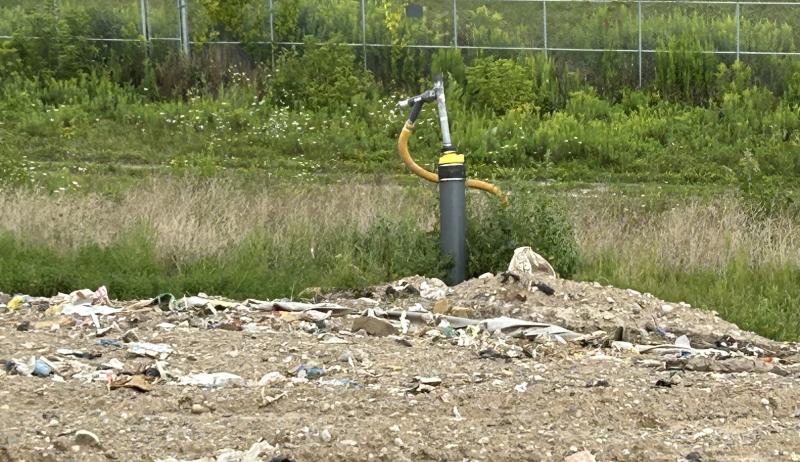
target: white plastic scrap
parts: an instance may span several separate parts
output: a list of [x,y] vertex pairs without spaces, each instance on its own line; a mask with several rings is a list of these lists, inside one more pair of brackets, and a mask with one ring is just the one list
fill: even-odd
[[65,304],[61,313],[64,315],[77,315],[83,317],[88,317],[94,315],[105,315],[116,314],[122,310],[103,305],[92,305],[88,303],[84,303],[82,304]]
[[277,449],[264,440],[253,444],[248,450],[244,451],[236,450],[227,448],[217,451],[214,457],[205,457],[198,459],[188,460],[171,457],[156,459],[156,462],[260,462],[264,460],[261,453],[274,453]]
[[422,282],[419,289],[421,297],[430,300],[437,300],[443,298],[447,295],[448,287],[444,282],[436,278],[432,278]]
[[219,372],[217,373],[200,373],[190,374],[180,377],[177,385],[190,386],[198,386],[210,388],[219,388],[227,386],[244,386],[244,380],[239,376],[231,373],[223,372]]
[[128,344],[128,352],[135,355],[164,359],[175,351],[168,345],[164,344],[158,344],[143,342],[133,342]]
[[689,340],[687,336],[686,335],[682,335],[677,338],[676,339],[674,343],[676,347],[690,349],[692,348]]
[[556,278],[556,274],[549,262],[540,255],[533,251],[531,247],[526,246],[515,249],[514,254],[508,266],[508,271],[520,275],[533,275],[536,273],[544,273]]

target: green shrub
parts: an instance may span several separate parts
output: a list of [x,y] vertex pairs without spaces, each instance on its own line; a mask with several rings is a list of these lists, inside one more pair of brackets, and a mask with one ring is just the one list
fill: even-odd
[[274,75],[269,82],[272,97],[277,104],[298,108],[303,106],[310,109],[333,108],[349,104],[359,95],[370,94],[374,88],[374,83],[370,75],[354,66],[355,57],[353,48],[331,42],[318,44],[310,38],[306,40],[302,55],[295,51],[289,51],[280,56]]
[[466,88],[467,99],[475,106],[488,109],[500,115],[533,101],[533,82],[529,70],[524,66],[511,59],[497,59],[493,57],[488,57],[475,60],[466,70],[467,83]]
[[512,195],[508,207],[502,207],[492,199],[470,204],[468,228],[469,270],[473,278],[487,271],[496,272],[505,270],[516,248],[528,245],[549,261],[562,277],[569,277],[576,271],[579,260],[579,249],[574,234],[572,225],[566,215],[563,205],[551,197],[540,194],[523,193]]

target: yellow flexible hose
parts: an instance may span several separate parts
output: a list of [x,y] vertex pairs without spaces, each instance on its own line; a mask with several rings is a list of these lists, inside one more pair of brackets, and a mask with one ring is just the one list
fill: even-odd
[[438,182],[438,174],[431,172],[420,166],[411,158],[408,148],[408,141],[413,129],[413,123],[407,121],[402,130],[398,140],[398,145],[400,156],[407,167],[416,175],[428,181],[436,183]]
[[[410,155],[408,147],[408,140],[413,130],[414,124],[407,121],[404,126],[398,139],[398,148],[400,156],[405,165],[416,175],[430,182],[438,183],[439,178],[437,174],[429,171],[417,164]],[[466,179],[466,186],[470,188],[482,190],[495,195],[501,202],[505,206],[508,202],[507,196],[495,185],[484,181],[472,179]]]
[[466,179],[466,186],[470,188],[482,190],[494,195],[498,198],[503,205],[507,205],[508,199],[506,195],[495,185],[484,181],[472,179]]

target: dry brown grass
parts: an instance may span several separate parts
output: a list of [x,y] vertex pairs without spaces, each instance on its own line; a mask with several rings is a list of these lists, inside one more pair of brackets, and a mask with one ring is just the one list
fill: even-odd
[[787,217],[755,218],[739,200],[729,195],[710,200],[688,200],[667,210],[659,212],[644,211],[632,200],[593,199],[578,205],[572,213],[576,227],[576,233],[583,255],[588,258],[610,253],[638,263],[649,258],[657,266],[693,269],[719,268],[736,258],[744,258],[749,262],[800,265],[800,223]]
[[[268,233],[276,242],[300,236],[313,237],[328,228],[346,225],[365,229],[378,218],[390,218],[400,211],[413,214],[423,228],[429,229],[437,219],[435,195],[433,189],[371,184],[293,185],[278,182],[257,188],[244,188],[227,179],[193,180],[166,180],[162,178],[128,191],[121,199],[113,200],[98,194],[57,196],[21,191],[0,193],[0,229],[61,249],[74,249],[89,243],[111,243],[138,224],[146,223],[154,227],[158,252],[174,260],[217,254],[257,229]],[[588,258],[611,253],[636,263],[648,258],[660,266],[693,269],[718,268],[738,256],[754,262],[800,265],[800,224],[788,218],[756,219],[733,197],[688,201],[662,212],[643,211],[633,201],[605,196],[576,201],[571,212],[582,255]]]
[[136,225],[144,223],[154,227],[158,252],[173,258],[180,256],[189,259],[199,256],[215,255],[228,245],[237,243],[254,230],[266,232],[279,244],[283,239],[317,235],[327,228],[348,224],[362,230],[381,217],[389,218],[399,210],[416,210],[421,227],[430,227],[435,217],[429,210],[435,204],[430,190],[360,184],[310,185],[293,186],[277,183],[258,188],[245,189],[226,179],[194,180],[166,180],[162,178],[129,191],[118,201],[97,194],[58,196],[24,191],[0,192],[0,229],[21,237],[61,249],[74,249],[89,243],[107,244],[118,239]]

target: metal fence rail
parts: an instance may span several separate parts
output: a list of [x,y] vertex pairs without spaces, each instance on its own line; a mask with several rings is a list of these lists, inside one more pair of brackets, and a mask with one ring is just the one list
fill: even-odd
[[[668,5],[678,7],[690,5],[711,5],[730,9],[730,13],[735,19],[735,48],[729,50],[709,49],[698,53],[733,56],[738,60],[743,56],[800,56],[800,50],[790,51],[747,50],[742,47],[741,23],[743,8],[764,10],[776,7],[800,7],[800,0],[794,1],[679,0],[494,0],[479,2],[475,0],[452,0],[450,7],[452,26],[452,37],[450,43],[435,44],[419,43],[408,43],[404,47],[422,49],[444,49],[542,52],[547,55],[553,52],[598,53],[613,53],[636,54],[637,58],[639,85],[642,85],[643,74],[642,65],[644,55],[658,53],[656,49],[643,45],[643,5]],[[635,5],[636,23],[636,47],[609,47],[605,48],[559,46],[548,33],[548,4],[553,6],[567,4],[596,6],[601,5]],[[459,43],[459,21],[463,21],[458,12],[464,3],[480,3],[488,5],[513,4],[537,5],[541,10],[541,43],[537,45],[526,44],[512,45],[480,45]],[[151,27],[152,10],[150,5],[154,0],[126,0],[137,3],[139,38],[123,38],[75,37],[84,40],[103,42],[144,42],[148,47],[151,42],[175,42],[179,50],[187,56],[191,54],[194,45],[236,45],[244,42],[232,40],[197,42],[190,39],[190,0],[175,0],[175,36],[168,37],[155,36]],[[374,43],[367,39],[367,0],[351,0],[358,3],[359,41],[350,40],[343,43],[361,50],[363,65],[367,67],[368,49],[396,46],[388,43]],[[281,0],[264,0],[264,7],[268,13],[268,29],[263,40],[248,41],[247,44],[268,46],[272,48],[272,60],[274,65],[274,46],[298,46],[304,43],[294,40],[276,40],[275,19],[275,3]],[[109,5],[120,5],[119,1],[108,0]],[[11,35],[0,35],[0,39],[12,39]],[[0,0],[0,12],[5,8],[3,0]],[[56,4],[61,0],[52,0]],[[795,25],[800,29],[800,24]]]

